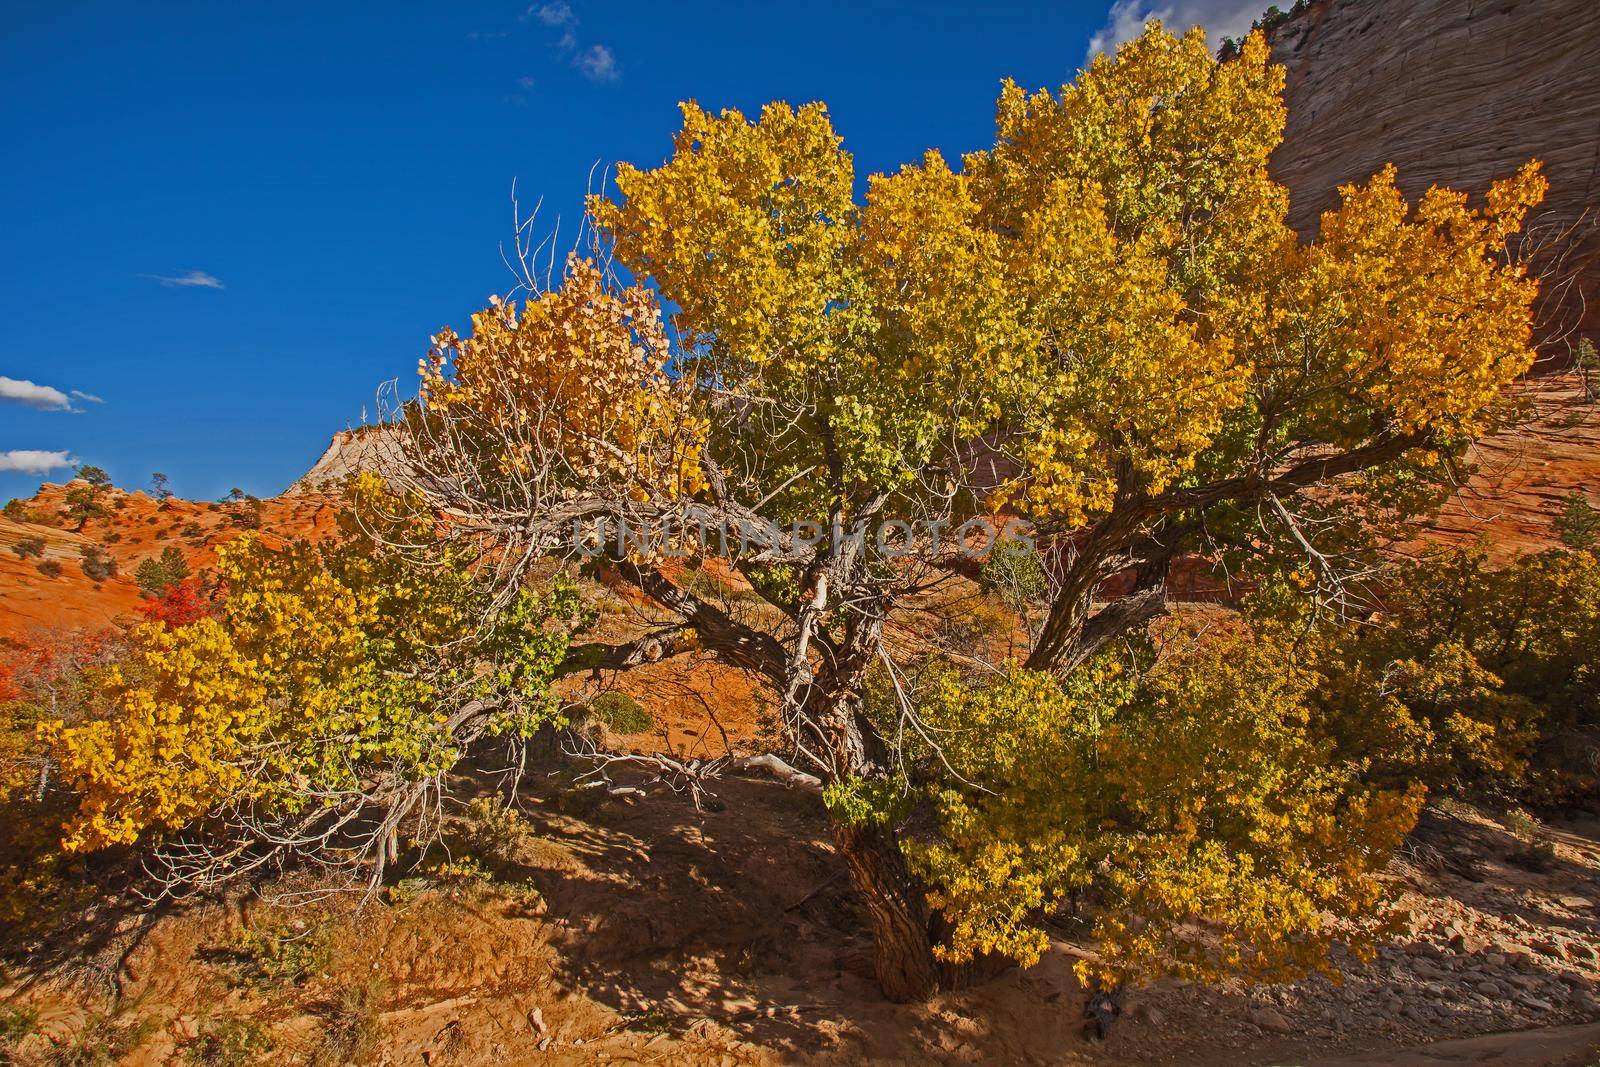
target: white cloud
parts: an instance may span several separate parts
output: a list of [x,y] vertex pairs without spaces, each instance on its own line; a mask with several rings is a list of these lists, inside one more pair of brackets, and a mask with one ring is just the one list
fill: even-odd
[[37,384],[31,381],[14,379],[0,375],[0,402],[14,402],[37,410],[54,411],[73,411],[70,395],[53,387]]
[[597,82],[615,81],[620,75],[620,68],[611,49],[604,45],[596,44],[586,49],[574,59],[574,66],[589,80]]
[[65,451],[24,450],[0,451],[0,472],[31,474],[44,474],[54,470],[76,466],[77,460]]
[[1088,59],[1100,52],[1113,52],[1117,46],[1138,36],[1150,19],[1160,19],[1169,31],[1182,34],[1197,24],[1205,27],[1210,41],[1216,46],[1224,36],[1242,37],[1268,5],[1266,0],[1114,0],[1105,23],[1090,40]]
[[575,15],[570,5],[562,0],[531,7],[527,10],[525,17],[533,17],[545,25],[554,27],[575,25],[577,20]]
[[158,281],[162,285],[168,287],[194,287],[221,290],[226,287],[218,278],[204,271],[196,270],[191,270],[179,275],[170,276],[145,274],[141,276]]
[[[520,18],[523,22],[536,21],[551,31],[554,50],[587,79],[598,83],[615,81],[621,76],[621,69],[615,54],[609,46],[601,44],[582,45],[579,37],[580,19],[567,0],[552,0],[526,8]],[[508,103],[524,104],[525,98],[514,95],[505,98]],[[531,79],[523,79],[523,89],[531,88]]]
[[104,404],[103,398],[77,389],[72,389],[70,392],[72,397],[88,402],[98,404]]

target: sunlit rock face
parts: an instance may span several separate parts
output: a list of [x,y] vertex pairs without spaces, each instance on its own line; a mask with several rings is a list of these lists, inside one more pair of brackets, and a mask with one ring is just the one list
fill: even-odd
[[1288,67],[1288,126],[1285,143],[1275,156],[1274,171],[1292,192],[1291,223],[1304,235],[1314,233],[1320,213],[1337,204],[1336,186],[1364,179],[1391,160],[1398,165],[1403,189],[1414,198],[1436,183],[1479,193],[1532,157],[1544,159],[1552,188],[1532,234],[1545,252],[1536,262],[1553,278],[1544,317],[1546,337],[1600,333],[1600,10],[1594,0],[1316,0],[1308,10],[1278,26],[1271,36],[1275,58]]

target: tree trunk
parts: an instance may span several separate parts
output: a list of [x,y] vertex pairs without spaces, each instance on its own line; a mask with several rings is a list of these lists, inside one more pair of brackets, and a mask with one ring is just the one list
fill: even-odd
[[850,870],[854,885],[867,904],[870,914],[874,946],[875,972],[884,996],[899,1003],[926,1001],[940,989],[941,968],[934,956],[930,914],[922,888],[907,868],[893,829],[877,824],[853,824],[835,820],[832,835]]

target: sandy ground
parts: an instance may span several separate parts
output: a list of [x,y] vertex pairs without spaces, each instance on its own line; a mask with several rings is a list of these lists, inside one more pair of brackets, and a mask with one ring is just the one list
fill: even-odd
[[[72,1045],[87,1022],[106,1015],[139,1038],[115,1063],[174,1063],[227,1020],[250,1020],[271,1038],[272,1050],[238,1062],[313,1063],[354,996],[371,1040],[349,1061],[388,1064],[1189,1064],[1205,1067],[1254,1064],[1593,1064],[1600,1046],[1594,896],[1600,871],[1600,825],[1591,820],[1556,826],[1551,860],[1529,869],[1522,843],[1493,820],[1464,808],[1430,814],[1408,859],[1393,868],[1413,917],[1409,932],[1369,967],[1349,962],[1338,986],[1325,980],[1254,989],[1164,983],[1131,993],[1109,1040],[1091,1044],[1081,1034],[1082,993],[1071,971],[1078,948],[1057,943],[1038,966],[915,1007],[886,1003],[875,991],[862,915],[825,834],[816,798],[764,781],[726,780],[706,812],[671,794],[580,805],[552,767],[526,775],[518,799],[531,834],[487,861],[492,880],[457,883],[420,877],[402,883],[389,899],[355,911],[351,897],[287,908],[277,894],[309,885],[292,879],[257,895],[125,921],[110,945],[45,979],[14,969],[6,1002],[38,1011],[35,1032],[16,1047],[20,1063]],[[330,946],[311,972],[279,984],[240,976],[241,930],[310,930]]]

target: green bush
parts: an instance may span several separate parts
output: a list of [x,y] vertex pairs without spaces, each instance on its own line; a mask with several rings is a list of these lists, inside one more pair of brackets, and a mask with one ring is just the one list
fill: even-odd
[[1596,509],[1582,490],[1573,490],[1565,499],[1562,511],[1554,521],[1554,528],[1561,542],[1572,551],[1593,552],[1600,543],[1600,509]]
[[144,560],[136,567],[135,578],[141,590],[146,596],[155,597],[161,596],[168,588],[182,583],[189,576],[190,571],[181,551],[173,546],[168,546],[156,557]]
[[232,1016],[224,1016],[203,1022],[199,1037],[184,1048],[185,1062],[200,1067],[240,1067],[267,1062],[269,1054],[275,1050],[275,1043],[269,1031],[256,1020]]
[[3,1055],[8,1046],[13,1046],[34,1032],[37,1022],[37,1011],[29,1007],[17,1007],[6,1005],[0,1007],[0,1063],[6,1062]]
[[1600,777],[1591,759],[1573,758],[1600,740],[1600,562],[1592,553],[1551,550],[1492,568],[1484,547],[1441,550],[1401,567],[1389,579],[1382,611],[1372,621],[1338,635],[1322,669],[1325,680],[1315,699],[1345,748],[1379,778],[1420,779],[1436,790],[1461,790],[1553,802],[1600,790]]
[[1049,581],[1042,561],[1030,539],[1008,537],[998,540],[981,566],[979,576],[980,584],[999,595],[1005,602],[1020,614],[1029,606],[1040,602],[1049,594]]
[[297,985],[317,975],[327,966],[332,952],[332,935],[327,925],[317,924],[295,930],[282,916],[272,915],[244,929],[235,940],[230,951],[235,975],[249,983],[277,987]]
[[588,707],[592,714],[614,732],[625,735],[643,734],[655,726],[652,716],[632,697],[620,691],[609,691],[600,694],[590,701]]

